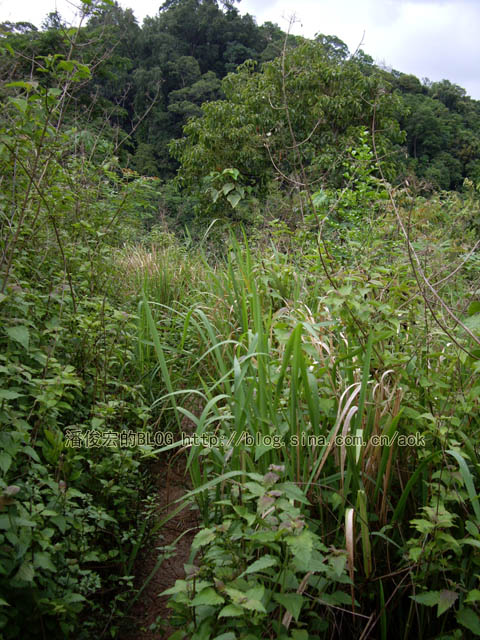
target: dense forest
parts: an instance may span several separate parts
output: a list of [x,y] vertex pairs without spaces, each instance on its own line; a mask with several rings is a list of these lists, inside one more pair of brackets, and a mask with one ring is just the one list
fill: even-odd
[[0,560],[0,637],[144,640],[309,640],[345,637],[458,640],[480,636],[480,382],[480,103],[450,81],[433,82],[379,66],[361,48],[352,53],[336,35],[298,36],[239,12],[233,0],[168,0],[139,26],[132,12],[109,0],[82,0],[78,26],[70,27],[57,12],[49,14],[40,28],[25,22],[0,24]]
[[[103,137],[119,146],[121,164],[142,174],[168,179],[174,175],[180,163],[168,149],[171,141],[182,137],[182,129],[190,117],[203,115],[202,104],[214,101],[234,105],[240,97],[233,95],[230,82],[223,80],[248,60],[247,69],[260,70],[262,64],[279,57],[284,45],[285,35],[278,26],[270,23],[258,27],[252,15],[241,16],[232,2],[174,0],[165,3],[154,18],[147,17],[140,27],[131,10],[107,3],[90,13],[76,37],[75,59],[91,68],[92,75],[78,86],[69,109],[69,119],[79,118],[92,131],[101,131]],[[413,75],[378,68],[371,57],[360,50],[352,57],[346,45],[336,37],[319,34],[315,40],[323,54],[326,67],[346,72],[334,82],[343,83],[345,94],[352,85],[347,72],[354,66],[365,82],[372,79],[397,98],[393,115],[404,135],[398,142],[402,148],[395,161],[401,176],[415,176],[424,190],[461,188],[464,178],[478,181],[480,177],[479,149],[480,103],[468,97],[464,89],[446,80],[439,82],[421,81]],[[16,53],[15,59],[5,58],[2,65],[3,80],[25,78],[47,85],[50,77],[41,65],[31,65],[46,55],[69,57],[71,37],[60,15],[53,13],[46,18],[40,30],[28,23],[4,23],[1,27],[3,46],[11,46]],[[289,47],[294,48],[306,43],[304,38],[289,36]],[[234,120],[223,123],[229,128],[236,126]],[[338,115],[348,121],[351,112]]]

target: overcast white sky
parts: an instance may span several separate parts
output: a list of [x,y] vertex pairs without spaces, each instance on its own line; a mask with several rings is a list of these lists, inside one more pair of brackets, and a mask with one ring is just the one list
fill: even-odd
[[[297,21],[291,31],[311,38],[318,32],[330,35],[336,35],[346,43],[353,52],[363,38],[362,48],[378,62],[421,78],[427,77],[434,81],[446,78],[466,89],[468,94],[480,100],[480,0],[243,0],[237,5],[241,13],[249,13],[256,17],[258,25],[266,21],[276,22],[282,29],[287,30],[289,18],[295,13]],[[72,3],[67,0],[0,0],[0,21],[29,21],[39,26],[46,15],[57,8],[66,19],[73,20],[74,11]],[[146,15],[155,15],[164,0],[119,0],[122,7],[132,7],[140,23]]]

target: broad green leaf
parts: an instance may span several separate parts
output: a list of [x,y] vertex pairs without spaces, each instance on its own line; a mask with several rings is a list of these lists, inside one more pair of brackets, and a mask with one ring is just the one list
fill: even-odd
[[23,517],[16,517],[15,520],[16,525],[19,526],[30,527],[34,528],[38,525],[33,521]]
[[27,445],[22,450],[22,452],[26,454],[32,458],[34,460],[39,463],[41,462],[39,457],[35,451],[31,446]]
[[234,193],[230,193],[227,197],[227,199],[232,207],[233,208],[235,208],[241,200],[242,196],[237,191]]
[[424,551],[422,547],[411,547],[409,551],[409,555],[413,562],[418,562],[419,559],[423,552]]
[[77,68],[75,73],[72,78],[74,81],[78,81],[83,79],[88,78],[91,76],[91,72],[88,66],[77,62]]
[[219,618],[224,617],[235,617],[244,615],[245,611],[239,606],[235,604],[230,604],[223,608],[220,612],[218,616]]
[[474,590],[469,591],[467,596],[465,600],[466,603],[476,602],[480,601],[480,590],[476,589],[472,589]]
[[480,301],[476,300],[472,302],[471,302],[468,308],[468,316],[472,316],[478,313],[480,313]]
[[258,585],[248,590],[245,594],[247,600],[241,605],[248,609],[261,612],[266,613],[264,606],[261,601],[264,595],[265,590],[262,585]]
[[251,493],[257,497],[263,496],[265,494],[266,490],[263,486],[257,483],[253,482],[246,482],[244,485]]
[[6,328],[6,332],[9,337],[13,340],[19,343],[28,351],[30,335],[27,327],[23,325],[18,325],[14,327],[10,327]]
[[68,72],[70,72],[74,70],[75,66],[74,62],[70,60],[63,60],[58,63],[58,69],[60,70],[64,70]]
[[262,544],[266,544],[272,542],[278,539],[278,534],[273,531],[257,531],[247,536],[251,540]]
[[434,606],[439,604],[439,599],[440,599],[438,591],[432,591],[424,593],[413,596],[410,596],[412,600],[416,601],[420,604],[428,606]]
[[190,603],[191,606],[208,605],[216,605],[223,604],[225,600],[211,587],[208,587],[200,592],[195,597]]
[[480,331],[480,313],[476,313],[473,315],[471,315],[467,318],[464,321],[465,326],[467,326],[471,331],[475,332]]
[[33,566],[30,562],[25,561],[20,567],[13,579],[28,582],[33,582],[34,576],[35,574]]
[[86,601],[86,599],[83,595],[76,593],[70,593],[65,596],[64,595],[64,600],[69,604],[77,603]]
[[246,601],[242,603],[242,606],[246,609],[253,611],[257,611],[262,613],[266,613],[266,610],[264,606],[260,600],[253,598],[248,597]]
[[278,483],[276,486],[277,489],[283,491],[288,498],[298,501],[302,504],[309,505],[310,503],[306,497],[303,491],[295,484],[290,482],[284,483]]
[[237,181],[240,175],[240,171],[238,169],[234,168],[226,168],[222,173],[225,175],[230,175]]
[[332,594],[324,593],[321,596],[321,601],[326,603],[330,605],[351,605],[352,600],[350,595],[341,591],[336,591]]
[[23,98],[16,97],[14,98],[10,97],[9,100],[10,103],[14,104],[15,107],[23,114],[26,112],[28,104],[27,100]]
[[278,564],[278,559],[270,555],[265,555],[260,558],[256,561],[251,564],[239,577],[243,577],[245,575],[261,571],[269,567],[274,566]]
[[410,524],[415,526],[416,529],[422,534],[426,534],[433,530],[436,526],[435,523],[425,519],[416,519],[411,519]]
[[242,506],[234,506],[234,510],[238,515],[246,520],[249,526],[251,526],[255,520],[256,517],[254,513],[250,512],[246,507]]
[[17,81],[11,82],[10,82],[4,85],[7,87],[23,88],[27,90],[28,91],[30,91],[38,86],[38,82]]
[[308,571],[308,564],[311,558],[313,547],[313,538],[311,533],[307,530],[303,530],[298,536],[292,535],[287,537],[286,541],[290,549],[296,560],[300,562],[303,567]]
[[232,183],[226,183],[222,188],[223,194],[226,195],[232,191],[235,187],[236,186]]
[[470,630],[475,636],[480,636],[480,618],[472,609],[468,607],[464,607],[457,612],[457,621],[463,626]]
[[245,592],[229,587],[228,586],[225,590],[228,595],[232,598],[234,604],[241,606],[245,609],[257,611],[265,613],[266,611],[260,599],[262,596],[263,588],[259,587],[253,588]]
[[259,462],[258,461],[263,455],[269,451],[271,451],[273,447],[270,445],[265,444],[262,440],[258,445],[255,446],[255,462]]
[[4,452],[0,452],[0,469],[4,472],[2,473],[7,473],[7,472],[11,465],[12,459],[10,455],[8,453]]
[[314,550],[310,559],[309,564],[309,569],[312,573],[325,572],[327,568],[324,557],[318,552]]
[[437,618],[441,615],[447,610],[455,603],[458,598],[458,594],[455,592],[447,590],[442,590],[439,594],[439,598],[437,612]]
[[57,570],[51,559],[51,555],[45,552],[35,552],[34,557],[34,566],[53,572]]
[[51,518],[51,522],[56,525],[61,532],[62,533],[64,533],[66,529],[66,521],[65,517],[61,515],[57,515],[57,516]]
[[227,587],[225,590],[227,594],[231,597],[235,605],[236,604],[241,604],[246,600],[246,596],[245,592],[239,590],[232,587]]
[[293,617],[297,622],[298,620],[303,603],[303,596],[300,594],[293,594],[274,594],[274,599],[286,609]]
[[206,528],[198,532],[195,537],[192,543],[192,547],[195,549],[204,546],[214,540],[216,535],[215,531],[211,529]]
[[346,553],[341,553],[343,554],[337,555],[332,557],[329,561],[336,575],[340,577],[344,571],[346,566],[347,558]]
[[295,640],[307,640],[309,639],[309,635],[307,631],[305,630],[296,629],[292,630],[292,639]]
[[24,394],[19,393],[15,391],[4,389],[5,390],[0,390],[0,400],[11,400],[16,399],[23,396]]
[[187,590],[187,582],[184,580],[179,580],[177,579],[174,586],[166,590],[165,590],[159,594],[160,596],[169,595],[174,595],[178,593],[186,592]]

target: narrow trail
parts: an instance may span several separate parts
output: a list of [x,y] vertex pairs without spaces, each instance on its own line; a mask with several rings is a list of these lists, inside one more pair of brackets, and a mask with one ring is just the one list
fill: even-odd
[[[185,578],[184,565],[188,560],[192,541],[198,529],[198,516],[196,511],[187,506],[163,525],[140,555],[135,565],[135,587],[140,589],[155,567],[160,555],[166,553],[158,548],[171,545],[185,532],[175,546],[174,550],[164,560],[133,606],[130,615],[129,629],[122,635],[122,640],[166,640],[175,630],[168,622],[172,610],[167,607],[168,596],[159,597],[160,593],[174,585],[176,580]],[[191,488],[189,475],[185,473],[185,454],[166,460],[160,460],[151,468],[157,490],[158,518],[162,521],[178,508],[176,501],[187,493]],[[150,630],[151,624],[155,627]]]

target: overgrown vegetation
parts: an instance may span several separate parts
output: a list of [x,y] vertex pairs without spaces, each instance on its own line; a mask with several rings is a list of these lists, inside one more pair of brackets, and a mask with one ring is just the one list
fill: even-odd
[[[93,593],[97,596],[90,606],[97,619],[95,625],[108,625],[113,633],[118,626],[120,613],[125,604],[126,590],[132,587],[132,566],[148,522],[142,487],[145,483],[138,450],[117,447],[116,440],[131,431],[145,431],[151,413],[137,371],[135,345],[137,326],[132,305],[113,287],[114,247],[137,236],[142,223],[139,204],[149,184],[142,180],[125,181],[107,142],[93,135],[90,149],[81,126],[63,122],[70,92],[91,72],[71,57],[45,56],[40,62],[56,82],[47,88],[30,81],[16,81],[5,86],[0,137],[0,160],[2,167],[2,276],[0,300],[2,319],[1,392],[1,540],[2,636],[8,638],[32,636],[89,637],[94,633],[90,619],[79,633],[79,619]],[[104,158],[92,160],[95,145]],[[102,600],[110,605],[102,612]]]
[[[84,4],[87,26],[67,31],[52,19],[30,44],[34,72],[26,71],[26,38],[14,32],[1,40],[4,77],[0,131],[1,194],[0,375],[0,626],[4,638],[65,638],[118,637],[143,589],[133,589],[136,560],[151,531],[162,526],[149,493],[149,461],[183,454],[193,487],[176,509],[196,508],[201,520],[184,576],[169,588],[173,639],[222,640],[409,637],[456,639],[480,636],[479,372],[480,368],[479,198],[474,154],[448,181],[434,155],[433,129],[411,137],[407,96],[430,108],[444,100],[445,132],[451,108],[475,119],[479,105],[445,83],[427,88],[375,68],[365,54],[351,58],[340,40],[321,36],[315,43],[284,37],[272,26],[260,28],[227,3],[178,1],[168,3],[140,29],[130,16],[121,45],[107,62],[98,36],[112,35],[128,15],[115,6]],[[180,166],[174,182],[135,173],[158,174],[161,150],[181,131],[182,118],[167,126],[147,94],[153,79],[124,60],[124,71],[142,82],[123,103],[116,102],[114,69],[123,47],[139,47],[147,31],[153,39],[149,55],[165,55],[187,37],[176,32],[181,16],[191,16],[190,29],[208,28],[224,43],[198,76],[196,58],[183,49],[170,78],[182,77],[183,87],[168,84],[168,112],[192,116],[170,147]],[[264,49],[233,40],[225,25],[255,34],[276,33]],[[401,182],[409,168],[432,183],[428,189]],[[404,129],[416,150],[407,165],[400,159]],[[220,83],[220,78],[249,56],[264,64],[244,63]],[[102,98],[83,108],[93,86]],[[155,550],[154,572],[160,570],[164,550]],[[428,191],[435,184],[459,191]],[[187,105],[195,89],[207,91]]]

